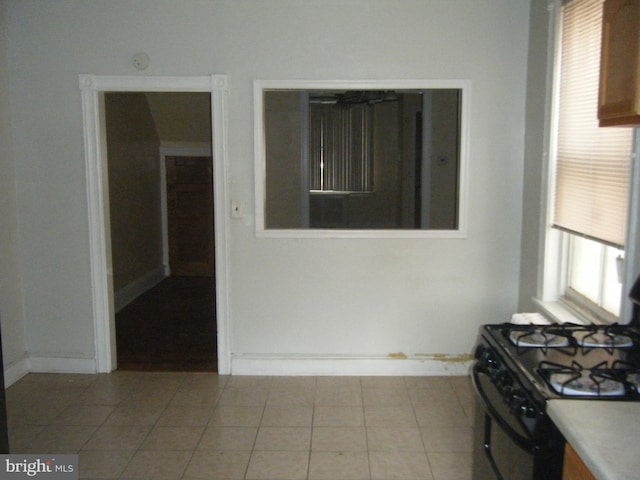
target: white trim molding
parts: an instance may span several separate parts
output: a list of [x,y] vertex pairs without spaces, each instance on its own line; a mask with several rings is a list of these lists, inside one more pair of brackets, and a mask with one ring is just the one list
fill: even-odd
[[73,373],[96,374],[96,359],[87,357],[74,357],[50,355],[31,355],[29,358],[29,372],[44,373]]
[[285,355],[273,354],[233,354],[231,358],[232,367],[230,372],[234,375],[310,376],[338,376],[342,375],[353,376],[455,376],[468,375],[472,362],[471,356],[467,354],[461,355],[447,355],[443,354],[423,355],[407,355],[400,353],[393,355],[327,355],[289,354]]
[[[207,92],[211,93],[212,140],[214,179],[216,270],[216,307],[218,355],[218,370],[220,374],[230,373],[229,315],[228,310],[229,261],[227,175],[227,109],[228,81],[226,75],[184,77],[128,76],[100,76],[81,74],[78,79],[82,100],[90,243],[91,283],[95,347],[94,372],[109,372],[116,368],[115,343],[115,324],[109,234],[108,188],[106,168],[106,136],[104,130],[103,92]],[[33,365],[45,365],[45,362],[36,361]],[[78,365],[82,372],[88,367],[84,365]]]
[[[254,137],[255,227],[256,235],[260,237],[291,238],[441,238],[446,239],[467,237],[468,185],[468,144],[470,133],[470,114],[472,106],[472,88],[471,81],[462,79],[440,80],[419,79],[415,80],[262,80],[254,80],[253,94],[254,100]],[[265,228],[266,168],[264,126],[264,91],[272,89],[315,90],[353,89],[364,90],[389,90],[404,89],[415,90],[438,89],[461,89],[462,99],[460,113],[460,131],[458,187],[458,228],[450,230],[408,229],[389,230],[343,229],[269,229]]]
[[5,366],[4,373],[4,387],[7,388],[16,382],[29,373],[29,359],[27,354],[25,353],[23,357]]
[[63,373],[86,374],[96,374],[96,362],[95,358],[79,354],[76,356],[61,355],[44,353],[38,354],[29,354],[25,352],[24,356],[20,359],[4,367],[4,387],[8,388],[29,373]]

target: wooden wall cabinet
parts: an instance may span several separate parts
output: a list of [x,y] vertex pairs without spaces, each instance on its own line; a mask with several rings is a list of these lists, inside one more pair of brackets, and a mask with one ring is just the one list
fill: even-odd
[[598,116],[600,126],[636,126],[640,124],[640,0],[604,0],[603,15]]
[[562,480],[596,480],[593,475],[574,450],[567,442],[565,449]]

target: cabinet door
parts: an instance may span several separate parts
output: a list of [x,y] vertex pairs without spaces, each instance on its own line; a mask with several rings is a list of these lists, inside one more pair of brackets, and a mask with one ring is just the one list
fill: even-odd
[[639,81],[640,55],[640,0],[606,0],[603,9],[602,43],[601,48],[600,83],[598,114],[600,126],[609,126],[640,125],[640,85]]
[[570,445],[567,443],[565,449],[565,451],[562,480],[596,480],[593,475]]

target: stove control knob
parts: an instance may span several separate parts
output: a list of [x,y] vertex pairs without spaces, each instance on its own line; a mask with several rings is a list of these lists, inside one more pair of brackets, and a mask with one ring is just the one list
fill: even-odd
[[487,360],[491,358],[493,358],[493,353],[490,347],[481,344],[477,346],[475,353],[475,358],[481,362],[485,362]]
[[536,408],[533,405],[529,404],[524,404],[521,410],[524,415],[528,418],[535,418],[538,416],[538,412]]
[[525,405],[527,401],[522,391],[516,388],[511,394],[509,398],[508,403],[514,411],[520,410]]
[[498,361],[495,355],[491,349],[487,347],[480,345],[477,349],[475,355],[479,362],[482,366],[494,369],[498,367]]
[[510,374],[506,370],[502,370],[497,374],[496,379],[496,381],[499,385],[504,387],[513,385],[513,379],[512,379]]
[[509,385],[502,387],[503,396],[509,404],[511,403],[513,396],[513,387]]

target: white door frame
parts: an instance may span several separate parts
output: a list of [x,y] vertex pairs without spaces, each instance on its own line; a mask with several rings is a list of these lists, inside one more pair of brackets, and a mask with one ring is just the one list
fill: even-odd
[[227,109],[228,81],[226,75],[184,77],[118,76],[99,76],[82,74],[79,78],[82,100],[90,245],[91,279],[96,365],[96,371],[100,373],[110,372],[116,368],[115,315],[113,307],[112,266],[111,256],[106,143],[104,107],[104,92],[210,92],[211,98],[212,137],[214,185],[216,303],[218,370],[220,374],[230,374],[229,306],[228,297],[229,273],[229,261],[228,222],[229,202],[227,192]]

